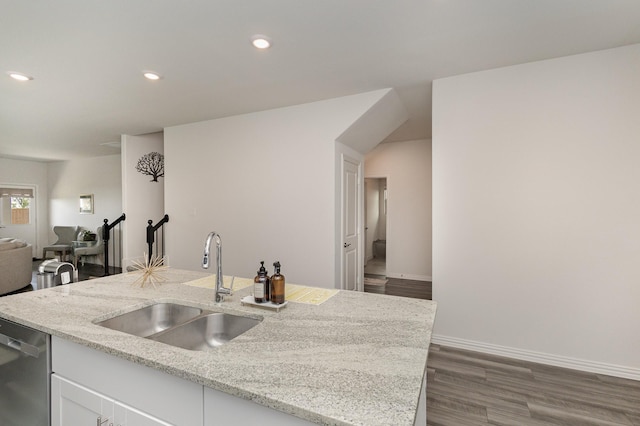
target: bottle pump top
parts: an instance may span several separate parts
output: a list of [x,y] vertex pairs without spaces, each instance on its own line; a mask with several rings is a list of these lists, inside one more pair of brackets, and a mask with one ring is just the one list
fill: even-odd
[[267,271],[264,266],[264,261],[261,261],[261,266],[258,272],[258,275],[265,276],[267,273]]
[[280,270],[281,266],[279,261],[276,261],[273,265],[275,268],[275,274],[279,274],[280,272]]

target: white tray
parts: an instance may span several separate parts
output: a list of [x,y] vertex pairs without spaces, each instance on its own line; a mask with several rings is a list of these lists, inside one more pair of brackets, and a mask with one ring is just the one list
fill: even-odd
[[261,308],[278,311],[283,308],[289,303],[286,301],[282,304],[275,304],[270,301],[262,303],[257,303],[255,300],[253,295],[249,295],[242,298],[240,302],[244,305],[249,305]]

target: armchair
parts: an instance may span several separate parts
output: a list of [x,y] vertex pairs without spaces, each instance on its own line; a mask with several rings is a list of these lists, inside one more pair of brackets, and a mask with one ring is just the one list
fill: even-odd
[[87,243],[80,246],[77,242],[73,249],[74,263],[77,269],[78,261],[83,256],[96,256],[104,253],[104,248],[102,230],[102,226],[97,228],[96,236],[96,240]]
[[58,239],[54,244],[43,248],[43,259],[46,258],[46,252],[52,252],[55,254],[60,253],[60,261],[65,261],[68,254],[72,253],[73,245],[73,241],[76,240],[79,229],[79,226],[54,226],[53,230]]

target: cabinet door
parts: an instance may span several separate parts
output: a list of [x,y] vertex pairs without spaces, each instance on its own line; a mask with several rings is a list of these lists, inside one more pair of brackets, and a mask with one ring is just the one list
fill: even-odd
[[113,400],[107,398],[100,394],[53,374],[51,379],[52,399],[51,403],[52,417],[52,426],[85,425],[94,425],[101,424],[109,426],[113,419]]
[[158,419],[148,414],[135,409],[119,402],[114,402],[114,426],[171,426],[171,424]]

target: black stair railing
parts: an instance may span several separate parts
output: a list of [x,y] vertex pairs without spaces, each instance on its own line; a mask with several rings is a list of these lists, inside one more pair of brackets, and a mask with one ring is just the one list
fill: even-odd
[[[126,219],[126,215],[123,213],[120,217],[115,220],[110,224],[108,219],[104,219],[104,224],[102,230],[103,235],[102,235],[104,247],[104,276],[110,275],[109,260],[110,256],[109,251],[110,242],[112,233],[114,236],[116,232],[112,232],[115,227],[118,226],[118,235],[119,244],[118,251],[121,257],[122,251],[122,241],[121,234],[122,236],[121,222]],[[116,244],[111,245],[113,257],[115,258],[116,248]]]
[[155,245],[156,252],[159,252],[159,245],[158,240],[161,240],[160,247],[160,252],[158,257],[160,258],[164,257],[165,253],[165,246],[164,225],[169,221],[169,217],[166,213],[163,218],[154,226],[152,220],[148,220],[148,225],[146,231],[146,239],[148,247],[148,260],[150,264],[154,250],[154,243]]

